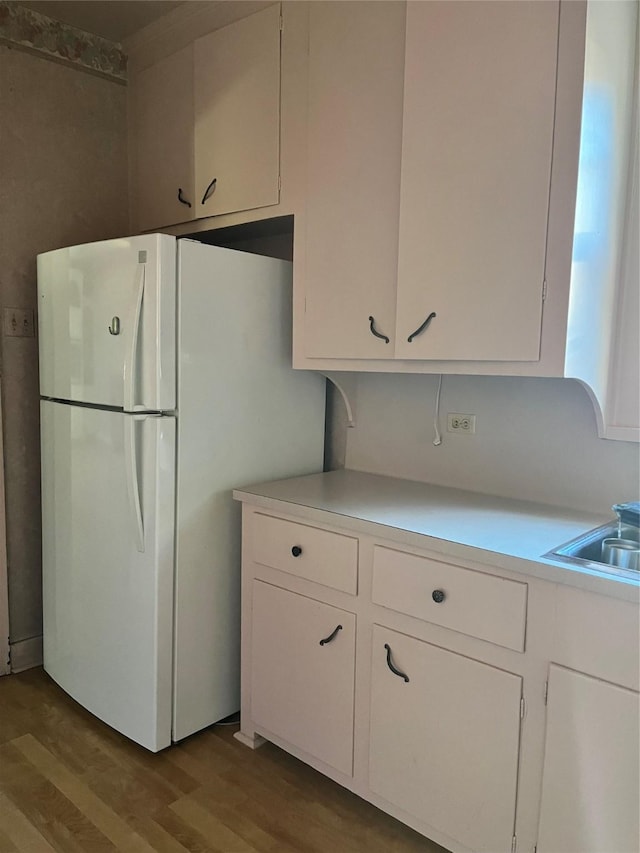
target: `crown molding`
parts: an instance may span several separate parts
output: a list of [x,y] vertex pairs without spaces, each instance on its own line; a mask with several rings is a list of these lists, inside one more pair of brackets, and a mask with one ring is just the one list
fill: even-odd
[[142,70],[171,54],[187,46],[199,37],[214,31],[274,4],[273,0],[193,0],[186,2],[146,26],[123,41],[123,46],[128,57],[129,69],[133,72]]
[[126,84],[127,72],[127,58],[121,46],[99,36],[88,33],[22,6],[18,3],[7,0],[0,0],[0,41],[27,51],[36,53],[45,58],[66,64]]

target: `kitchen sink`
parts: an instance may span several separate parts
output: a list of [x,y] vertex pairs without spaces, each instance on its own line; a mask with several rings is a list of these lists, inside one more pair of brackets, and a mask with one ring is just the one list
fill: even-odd
[[[639,532],[638,527],[622,524],[617,521],[613,522],[591,530],[563,544],[543,555],[545,558],[579,565],[596,570],[618,575],[640,581],[639,559],[638,550],[640,550]],[[614,540],[613,553],[620,555],[609,560],[603,553],[612,552],[612,547],[607,548],[605,541]]]

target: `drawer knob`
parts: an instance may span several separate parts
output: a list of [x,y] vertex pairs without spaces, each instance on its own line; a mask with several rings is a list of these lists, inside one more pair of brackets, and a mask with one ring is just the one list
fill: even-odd
[[296,545],[291,548],[291,552],[293,556],[293,557],[297,557],[301,555],[302,553],[302,549],[301,547]]
[[446,596],[444,590],[437,589],[432,592],[432,598],[435,603],[442,603],[445,599]]

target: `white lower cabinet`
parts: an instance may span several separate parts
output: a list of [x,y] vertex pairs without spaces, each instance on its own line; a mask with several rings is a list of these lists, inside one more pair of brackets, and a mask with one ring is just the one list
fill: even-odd
[[[639,611],[637,600],[623,600],[613,585],[602,594],[538,577],[519,568],[497,568],[432,549],[434,540],[425,535],[423,548],[404,542],[396,528],[394,539],[385,523],[376,523],[363,533],[348,493],[341,495],[353,515],[313,514],[301,503],[301,519],[256,505],[243,492],[242,713],[239,740],[255,748],[265,737],[453,853],[562,853],[636,853],[640,850]],[[415,487],[397,491],[399,505]],[[291,480],[296,497],[302,480]]]
[[373,627],[369,761],[369,785],[375,793],[478,853],[510,853],[514,833],[522,687],[522,679],[515,675],[377,625]]
[[251,695],[253,723],[349,776],[353,773],[353,723],[354,709],[355,615],[340,609],[256,580],[253,584]]
[[551,665],[548,686],[548,708],[540,822],[537,853],[636,853],[640,848],[640,829],[638,819],[638,805],[640,801],[639,696],[637,692],[555,665]]

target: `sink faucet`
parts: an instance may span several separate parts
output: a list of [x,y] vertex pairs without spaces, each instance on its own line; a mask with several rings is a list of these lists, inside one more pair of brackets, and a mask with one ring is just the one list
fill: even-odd
[[636,528],[637,533],[635,537],[640,538],[640,502],[626,502],[628,503],[613,504],[612,509],[616,514],[618,518],[618,538],[622,537],[623,524],[629,526]]

